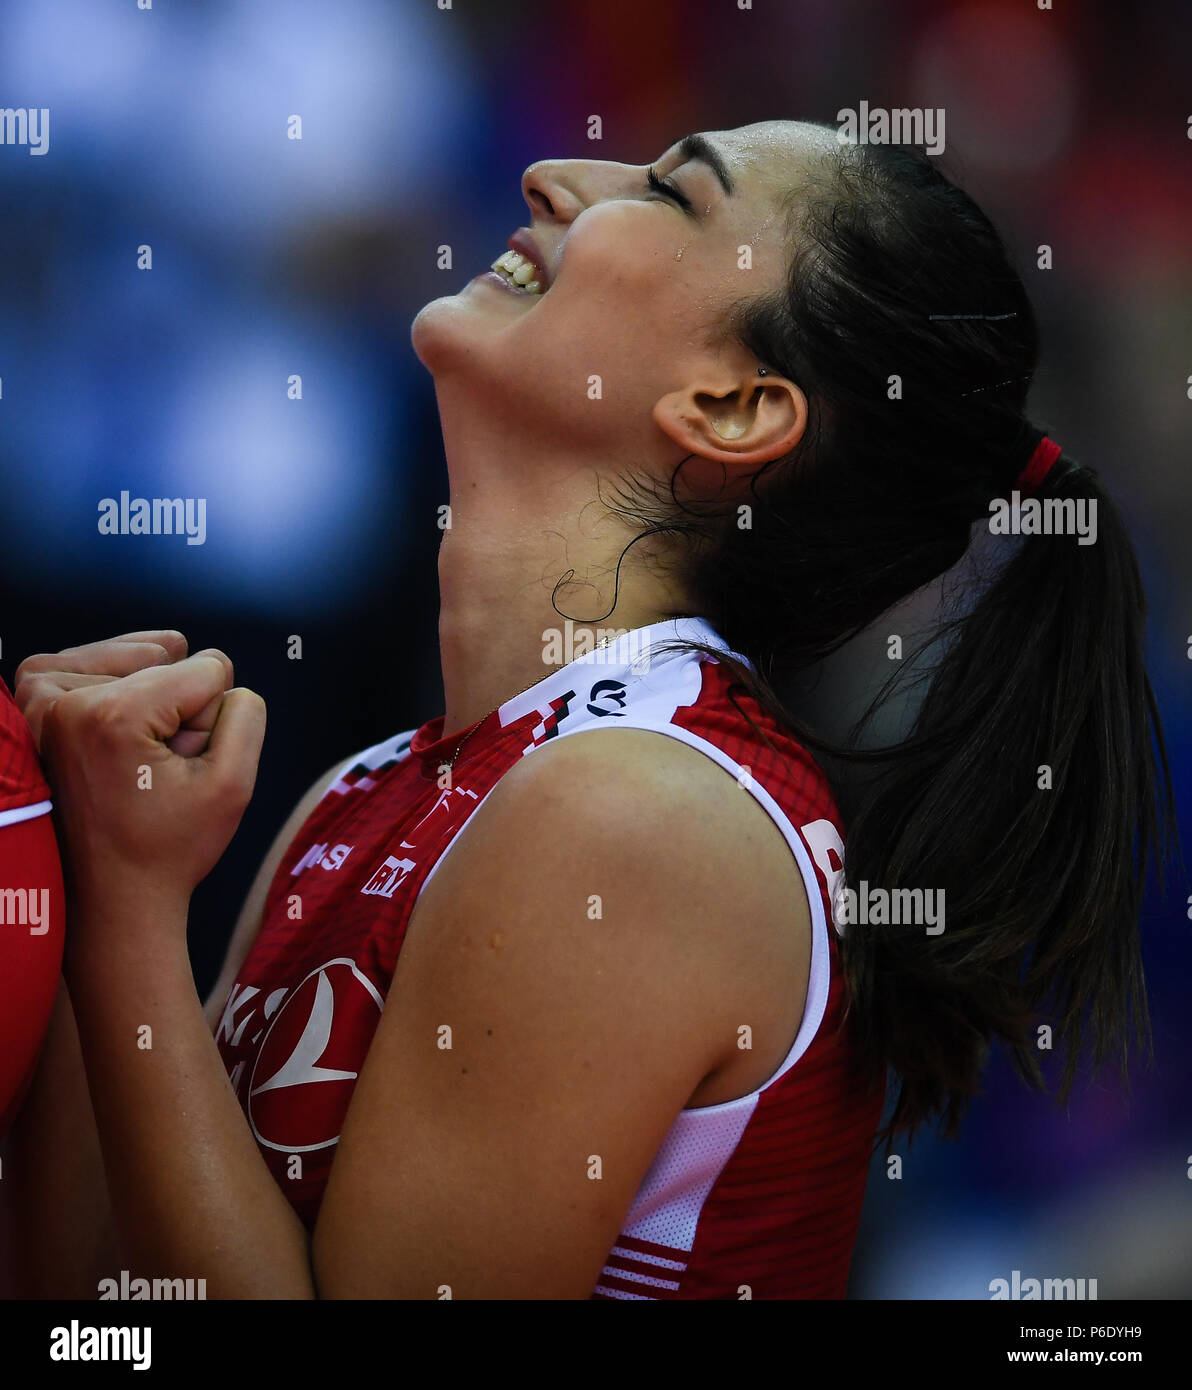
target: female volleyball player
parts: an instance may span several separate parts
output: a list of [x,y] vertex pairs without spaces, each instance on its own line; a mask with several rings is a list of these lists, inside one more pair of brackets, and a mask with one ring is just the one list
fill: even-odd
[[[682,141],[650,168],[591,161],[542,161],[523,176],[532,218],[491,270],[417,315],[412,340],[435,380],[452,488],[440,565],[445,715],[358,755],[320,780],[284,827],[249,896],[206,1016],[195,992],[185,942],[188,896],[222,853],[251,794],[265,711],[216,651],[189,656],[178,633],[146,634],[25,663],[21,695],[56,782],[75,898],[65,969],[92,1102],[73,1152],[93,1154],[92,1188],[69,1203],[77,1255],[32,1280],[76,1286],[118,1271],[207,1280],[208,1296],[759,1298],[842,1295],[889,1064],[894,1134],[936,1117],[953,1130],[997,1040],[1039,1081],[1034,1027],[1051,1024],[1069,1060],[1116,1050],[1143,1009],[1136,920],[1143,866],[1162,825],[1142,643],[1143,601],[1131,547],[1096,478],[1032,429],[1023,412],[1037,351],[1032,307],[990,222],[923,154],[842,144],[824,127],[771,122]],[[993,502],[1015,495],[1097,504],[1096,544],[1062,529],[1023,536],[953,629],[912,735],[881,758],[849,823],[849,851],[827,782],[782,704],[790,678],[959,560]],[[65,1182],[48,1152],[43,1173],[25,1175],[28,1218],[52,1228]],[[874,890],[905,909],[874,910]]]

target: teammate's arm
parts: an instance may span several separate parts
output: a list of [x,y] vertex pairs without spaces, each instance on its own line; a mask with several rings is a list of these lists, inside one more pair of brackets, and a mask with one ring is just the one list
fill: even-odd
[[5,1244],[10,1297],[96,1299],[99,1279],[114,1270],[116,1254],[102,1160],[74,1018],[65,984],[60,981],[46,1038],[27,1097],[4,1143],[4,1181],[0,1185],[8,1234]]
[[[46,813],[0,827],[0,885],[7,889],[26,888],[48,920],[25,923],[19,916],[0,918],[0,1148],[4,1169],[0,1183],[0,1298],[36,1292],[30,1285],[29,1265],[45,1257],[45,1243],[30,1238],[28,1192],[38,1190],[45,1167],[82,1161],[79,1152],[70,1149],[61,1155],[23,1141],[30,1128],[46,1142],[58,1137],[59,1111],[39,1115],[45,1103],[35,1080],[37,1072],[52,1068],[59,1004],[55,996],[59,988],[65,909],[61,868],[50,814]],[[59,1096],[58,1106],[69,1107],[69,1097]]]
[[[60,983],[42,1053],[29,1092],[4,1145],[5,1171],[3,1185],[12,1293],[26,1297],[96,1298],[99,1279],[114,1273],[119,1259],[103,1163],[73,1008],[65,984]],[[78,684],[113,679],[150,665],[182,659],[187,642],[176,631],[137,633],[33,659],[22,666],[17,683],[18,704],[29,704],[35,675],[67,671]],[[207,1016],[214,1030],[225,995],[257,934],[268,885],[290,841],[342,764],[335,764],[310,788],[280,831],[259,870],[238,918],[220,976],[208,1000]]]
[[[73,1011],[65,985],[60,979],[41,1054],[29,1090],[4,1144],[5,1171],[0,1193],[7,1230],[8,1286],[18,1296],[34,1298],[95,1298],[99,1279],[117,1260],[102,1160]],[[186,639],[175,630],[145,630],[29,658],[17,670],[13,691],[17,704],[26,715],[40,682],[51,675],[63,689],[106,683],[153,665],[171,663],[186,655]],[[42,710],[33,710],[30,726],[40,752]]]
[[[20,727],[21,750],[36,778],[28,792],[33,798],[0,813],[0,954],[0,1139],[19,1110],[34,1068],[51,1015],[62,960],[65,907],[61,865],[52,822],[46,802],[49,793],[36,768],[32,742],[16,708],[8,700],[6,692],[0,691],[4,701],[2,718]],[[12,740],[0,733],[0,760],[15,751]],[[24,788],[5,800],[24,798]],[[28,815],[40,805],[46,808],[39,814]]]
[[[5,1143],[5,1187],[14,1293],[24,1297],[96,1298],[99,1279],[116,1274],[118,1257],[100,1147],[73,1010],[65,984],[60,984],[42,1054],[26,1100]],[[209,996],[205,1012],[212,1030],[216,1028],[226,995],[259,930],[265,897],[277,866],[293,838],[343,764],[338,762],[313,784],[278,833],[255,878],[238,919],[219,978]]]

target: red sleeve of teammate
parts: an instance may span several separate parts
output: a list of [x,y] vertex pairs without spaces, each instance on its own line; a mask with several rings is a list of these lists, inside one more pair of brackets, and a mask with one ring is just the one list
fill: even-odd
[[50,792],[39,765],[32,736],[4,681],[0,678],[0,1136],[4,1133],[19,1107],[32,1076],[55,997],[61,965],[65,914],[61,867],[50,814]]

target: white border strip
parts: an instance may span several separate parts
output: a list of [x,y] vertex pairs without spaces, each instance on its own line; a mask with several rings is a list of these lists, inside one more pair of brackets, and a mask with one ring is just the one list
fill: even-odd
[[0,811],[0,827],[22,822],[50,812],[52,808],[52,801],[46,800],[32,805]]

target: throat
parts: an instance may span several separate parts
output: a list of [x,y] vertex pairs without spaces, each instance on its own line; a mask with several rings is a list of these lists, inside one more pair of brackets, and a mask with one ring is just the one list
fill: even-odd
[[670,564],[661,564],[661,537],[635,545],[633,528],[610,515],[600,496],[598,473],[589,466],[572,465],[551,476],[528,470],[526,457],[508,458],[508,441],[479,469],[474,439],[464,440],[445,427],[451,493],[450,524],[443,532],[438,561],[440,597],[439,638],[445,701],[444,733],[463,730],[600,643],[610,631],[619,634],[689,611]]

